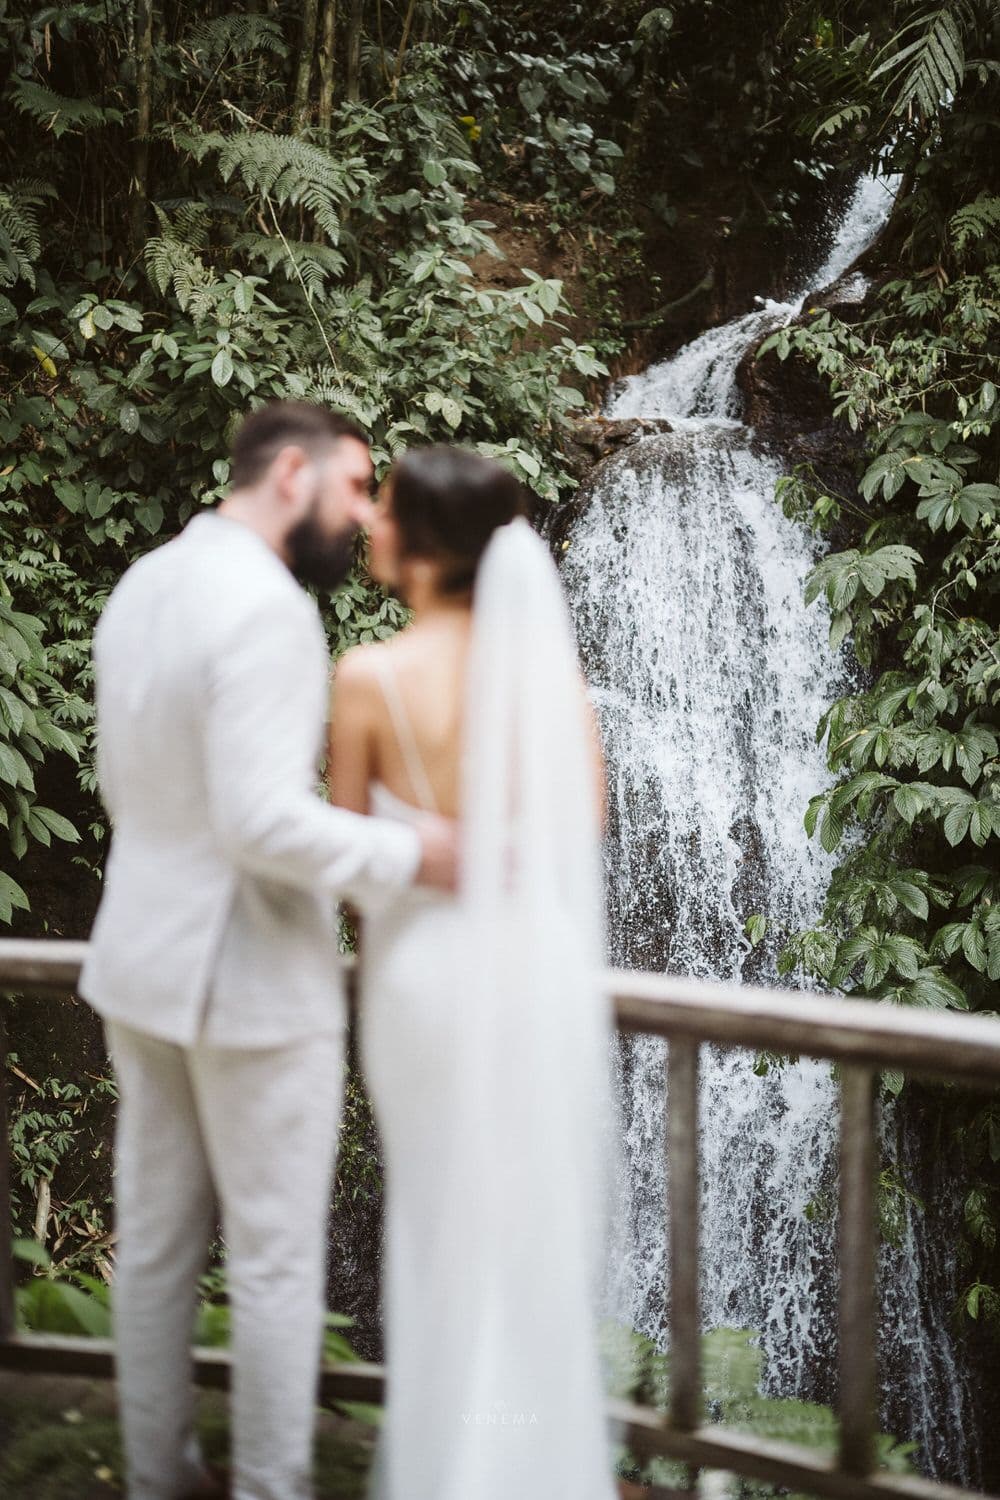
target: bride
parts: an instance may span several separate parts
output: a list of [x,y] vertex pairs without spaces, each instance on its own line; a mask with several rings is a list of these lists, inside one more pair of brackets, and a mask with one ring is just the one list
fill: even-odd
[[356,647],[338,664],[329,767],[331,798],[344,807],[410,822],[431,811],[460,819],[462,859],[459,894],[447,897],[413,889],[392,907],[365,915],[362,942],[361,1054],[383,1144],[387,1199],[384,1299],[388,1392],[372,1482],[376,1500],[608,1500],[615,1495],[597,1348],[596,1315],[610,1159],[609,1007],[597,984],[603,953],[599,857],[602,767],[556,572],[544,545],[522,517],[521,490],[509,472],[471,451],[441,447],[412,451],[395,467],[377,503],[371,527],[370,568],[412,610],[412,625],[388,642]]

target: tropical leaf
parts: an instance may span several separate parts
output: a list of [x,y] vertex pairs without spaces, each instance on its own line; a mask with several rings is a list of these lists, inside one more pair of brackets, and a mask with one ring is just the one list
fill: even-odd
[[915,567],[923,560],[915,549],[902,545],[887,545],[867,553],[852,549],[826,557],[809,574],[804,595],[808,604],[824,592],[833,611],[844,611],[862,590],[872,598],[880,596],[888,581],[902,580],[912,587],[916,581]]
[[111,123],[121,123],[123,116],[121,111],[115,108],[102,106],[87,98],[68,98],[32,80],[13,74],[9,81],[14,107],[20,112],[30,116],[58,139],[65,133],[92,130]]
[[884,96],[888,97],[895,90],[891,108],[897,116],[912,108],[931,118],[960,91],[965,71],[963,24],[969,17],[969,5],[952,3],[925,12],[902,27],[887,45],[869,76],[871,81],[885,78]]
[[285,58],[289,53],[279,22],[270,16],[251,13],[245,14],[235,13],[198,20],[185,34],[183,46],[188,54],[200,61],[220,63],[228,57],[241,60],[262,52]]
[[983,192],[972,202],[963,206],[953,214],[949,223],[949,230],[953,247],[960,254],[972,244],[986,240],[1000,238],[1000,196]]
[[363,158],[339,158],[297,136],[245,130],[226,135],[206,135],[197,143],[200,155],[215,153],[223,180],[239,178],[251,193],[276,206],[302,206],[311,213],[317,225],[335,245],[340,235],[339,206],[370,180]]
[[234,249],[245,253],[251,265],[260,264],[269,271],[280,270],[286,280],[303,286],[309,295],[322,299],[326,294],[328,282],[339,277],[347,265],[347,259],[341,251],[323,243],[285,240],[278,237],[256,233],[244,233],[234,239]]

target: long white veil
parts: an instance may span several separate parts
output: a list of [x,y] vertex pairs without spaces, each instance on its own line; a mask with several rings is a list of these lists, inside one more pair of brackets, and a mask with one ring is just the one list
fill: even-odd
[[575,1500],[609,1500],[613,1493],[597,1347],[597,1323],[613,1156],[610,1066],[611,1010],[598,978],[604,958],[600,836],[590,732],[569,615],[548,549],[525,521],[517,520],[495,532],[477,571],[465,719],[462,876],[464,949],[461,1019],[455,1034],[458,1130],[441,1147],[452,1188],[439,1242],[452,1273],[441,1347],[427,1355],[462,1374],[456,1435],[457,1487],[440,1500],[508,1500],[571,1493]]

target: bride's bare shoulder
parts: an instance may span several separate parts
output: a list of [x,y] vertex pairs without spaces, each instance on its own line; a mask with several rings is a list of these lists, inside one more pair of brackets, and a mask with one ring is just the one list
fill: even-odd
[[338,683],[347,682],[354,687],[377,682],[381,663],[407,659],[403,641],[399,635],[383,641],[364,642],[350,648],[334,664],[334,677]]
[[385,649],[385,642],[361,643],[351,648],[336,661],[333,671],[333,685],[336,696],[342,703],[346,699],[360,701],[370,696],[377,686],[378,653]]
[[409,661],[408,642],[397,636],[384,641],[361,643],[351,648],[336,661],[333,671],[334,690],[343,701],[346,697],[356,701],[371,699],[382,702],[381,674],[384,663],[391,663],[397,673],[406,671]]

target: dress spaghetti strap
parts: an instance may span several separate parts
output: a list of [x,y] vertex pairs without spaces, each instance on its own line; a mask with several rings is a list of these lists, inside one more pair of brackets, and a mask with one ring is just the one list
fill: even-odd
[[417,804],[425,811],[437,814],[438,808],[434,792],[420,753],[416,737],[400,693],[393,666],[382,651],[374,654],[380,684],[390,717],[397,742]]

